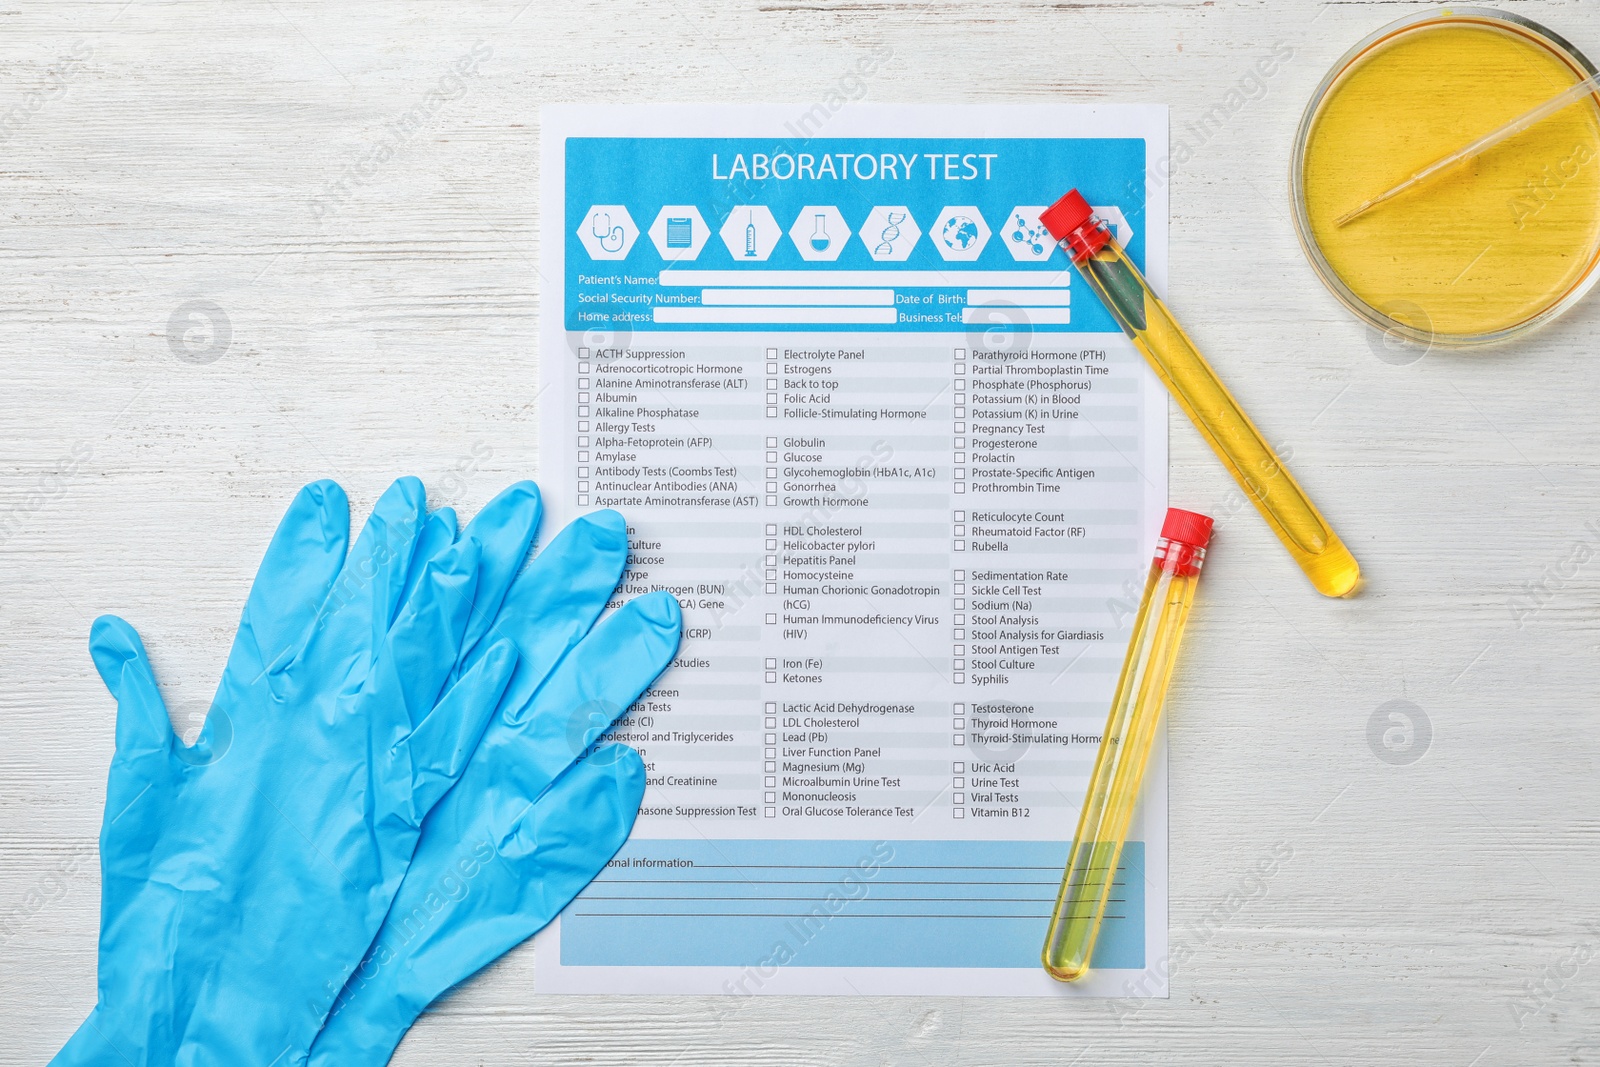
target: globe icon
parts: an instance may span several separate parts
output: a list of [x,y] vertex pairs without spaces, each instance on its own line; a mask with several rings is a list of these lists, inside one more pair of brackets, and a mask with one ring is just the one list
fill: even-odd
[[941,231],[941,238],[948,248],[958,251],[968,251],[976,244],[980,236],[978,226],[974,220],[964,215],[954,215],[946,221]]

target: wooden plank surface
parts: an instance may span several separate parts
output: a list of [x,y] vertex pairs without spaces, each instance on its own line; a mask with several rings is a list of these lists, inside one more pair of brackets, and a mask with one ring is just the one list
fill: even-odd
[[[837,91],[873,101],[1141,101],[1170,103],[1175,140],[1280,45],[1293,53],[1173,174],[1171,304],[1363,560],[1369,585],[1358,600],[1317,599],[1253,512],[1223,520],[1171,710],[1172,938],[1191,947],[1166,1000],[1142,1005],[946,999],[541,999],[530,953],[517,951],[424,1018],[396,1064],[1010,1065],[1015,1064],[1600,1064],[1600,718],[1594,674],[1600,651],[1600,431],[1595,298],[1527,342],[1465,356],[1437,351],[1400,366],[1324,290],[1300,255],[1288,214],[1285,167],[1299,112],[1326,68],[1356,39],[1417,5],[1271,0],[1144,2],[492,2],[340,4],[285,0],[24,0],[0,11],[0,961],[0,1065],[44,1063],[93,1004],[98,878],[94,855],[114,713],[84,650],[90,620],[117,611],[140,627],[183,727],[203,714],[264,541],[297,486],[318,475],[338,478],[362,514],[394,475],[413,472],[469,514],[512,478],[537,475],[538,105],[556,101],[794,101],[797,112]],[[1172,502],[1227,513],[1231,484],[1181,418],[1172,424]],[[1432,730],[1421,760],[1394,766],[1374,754],[1368,721],[1393,699],[1420,708]],[[1600,6],[1588,0],[1508,2],[1600,55]],[[864,82],[850,78],[858,57],[886,48],[892,59]],[[1247,872],[1285,844],[1293,853],[1262,885]],[[227,345],[211,344],[195,315],[226,325]],[[417,108],[420,130],[393,132]]]

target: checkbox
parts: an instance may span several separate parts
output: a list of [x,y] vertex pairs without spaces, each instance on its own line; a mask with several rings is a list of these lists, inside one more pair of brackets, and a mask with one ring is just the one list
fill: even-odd
[[585,450],[580,450],[578,453],[578,461],[581,463],[588,463],[590,458],[589,452]]
[[775,748],[767,748],[765,751],[765,756],[768,758],[774,758],[776,754]]
[[953,744],[957,746],[964,746],[964,735],[960,734],[955,734],[953,737]]
[[777,445],[777,438],[772,436],[766,437],[766,448],[775,448]]
[[956,581],[965,581],[965,574],[964,569],[957,569],[953,571],[953,576]]
[[954,492],[957,494],[965,494],[966,486],[965,482],[956,482],[954,485]]
[[777,621],[777,617],[776,613],[766,613],[765,618],[765,623],[768,625],[776,625]]
[[772,818],[776,817],[776,807],[765,807],[765,818]]
[[965,535],[965,524],[959,523],[955,525],[954,534],[959,537]]
[[770,552],[775,550],[777,546],[776,538],[768,538],[765,542],[765,549]]
[[769,733],[765,735],[765,744],[770,745],[776,745],[776,737],[774,733]]
[[775,536],[777,533],[777,528],[776,524],[765,524],[765,534],[768,536]]
[[964,819],[964,808],[952,808],[952,814],[955,819]]
[[962,776],[953,777],[952,784],[955,789],[965,789],[965,778]]
[[769,761],[765,763],[764,770],[766,772],[774,772],[776,769],[775,761]]
[[589,497],[585,494],[579,494],[577,498],[577,502],[579,506],[588,506],[589,502]]
[[[578,423],[578,430],[581,432],[586,432],[590,429],[588,421],[584,420],[580,420]],[[586,442],[587,438],[580,437],[580,443]]]
[[776,374],[778,370],[778,364],[775,362],[768,362],[766,365],[766,373],[771,374]]
[[953,794],[953,803],[957,805],[963,805],[965,802],[965,794],[958,792]]
[[775,406],[768,406],[766,409],[766,417],[771,418],[777,418],[777,410]]
[[953,684],[965,684],[965,676],[963,672],[954,672],[953,677]]
[[769,788],[775,786],[776,782],[775,776],[767,776],[764,780],[764,786]]
[[764,665],[766,669],[775,669],[777,664],[776,658],[769,657],[765,659]]
[[961,730],[965,728],[965,720],[961,718],[955,718],[953,721],[953,729]]
[[776,717],[769,717],[764,720],[764,724],[766,728],[776,728]]
[[952,763],[952,771],[956,774],[965,774],[965,763],[962,761],[957,761]]
[[965,654],[964,644],[955,644],[953,650],[953,654],[957,656],[964,656]]
[[764,795],[764,800],[769,803],[776,801],[776,792],[766,792]]
[[769,671],[765,673],[764,679],[766,683],[777,683],[777,677],[776,672]]
[[775,390],[777,387],[777,380],[774,378],[770,378],[766,380],[766,388],[769,390]]
[[589,484],[585,481],[580,481],[577,486],[579,493],[586,493],[589,489]]
[[766,462],[770,464],[777,462],[777,451],[768,451],[766,454]]
[[768,348],[766,351],[766,359],[776,359],[778,355],[778,348]]
[[765,702],[765,712],[768,714],[775,714],[777,710],[777,702],[773,701]]
[[964,422],[955,422],[954,429],[955,433],[960,434],[965,432],[965,426]]
[[775,555],[767,555],[765,558],[765,566],[776,566],[776,559]]
[[954,551],[959,552],[965,552],[965,540],[954,540]]
[[765,502],[767,506],[775,506],[777,502],[776,495],[766,495]]
[[589,446],[589,438],[586,436],[580,436],[578,439],[578,447],[583,448]]
[[965,522],[965,510],[956,509],[953,513],[953,519],[957,522]]
[[578,380],[577,387],[580,391],[580,398],[583,398],[583,394],[581,391],[590,389],[590,380],[585,377],[580,377]]
[[770,580],[776,580],[777,575],[775,568],[765,570],[764,578]]
[[955,702],[952,708],[954,714],[965,714],[965,702]]

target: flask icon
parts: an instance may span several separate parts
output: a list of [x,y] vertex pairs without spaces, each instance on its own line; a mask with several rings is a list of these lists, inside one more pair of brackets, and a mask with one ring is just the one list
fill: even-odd
[[826,229],[826,215],[822,213],[815,213],[815,227],[810,240],[811,247],[818,252],[826,251],[831,243],[831,238]]

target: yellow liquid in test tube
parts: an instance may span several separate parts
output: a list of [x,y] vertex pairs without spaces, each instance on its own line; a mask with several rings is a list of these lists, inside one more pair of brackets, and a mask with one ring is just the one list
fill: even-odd
[[1191,609],[1212,521],[1207,517],[1172,509],[1168,517],[1145,587],[1075,836],[1042,953],[1043,966],[1056,980],[1073,981],[1086,973],[1115,882],[1117,867],[1142,786],[1184,629]]
[[1075,189],[1040,217],[1052,234],[1065,242],[1079,270],[1319,592],[1336,598],[1354,592],[1360,580],[1359,565],[1281,462],[1135,266]]

